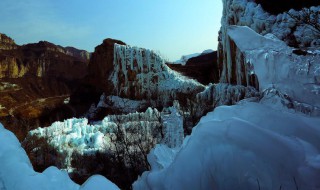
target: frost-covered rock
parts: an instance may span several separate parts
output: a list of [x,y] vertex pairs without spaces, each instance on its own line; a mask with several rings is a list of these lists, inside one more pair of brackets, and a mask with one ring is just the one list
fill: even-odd
[[208,85],[204,91],[197,94],[197,98],[199,102],[205,102],[215,106],[226,105],[233,105],[242,100],[243,99],[251,98],[260,96],[260,93],[254,88],[249,86],[247,87],[240,85],[233,85],[225,83],[220,83],[216,84],[212,84]]
[[194,128],[191,136],[186,139],[182,147],[178,153],[171,152],[166,148],[157,147],[150,155],[150,160],[153,166],[152,170],[144,173],[134,184],[134,189],[215,189],[220,190],[239,189],[243,190],[266,189],[270,190],[277,189],[299,189],[303,190],[318,189],[320,185],[319,179],[320,173],[320,137],[319,118],[314,118],[299,114],[289,113],[283,110],[277,110],[265,103],[244,102],[238,105],[230,106],[220,106],[201,119],[200,123]]
[[101,94],[100,100],[97,106],[97,108],[108,108],[115,109],[125,114],[129,113],[133,113],[137,111],[139,111],[148,107],[148,102],[145,100],[133,100],[125,98],[122,98],[118,96],[107,96],[107,97],[103,94],[102,96]]
[[23,190],[27,189],[38,190],[90,190],[106,189],[113,190],[119,189],[118,187],[104,177],[102,176],[94,176],[90,178],[85,182],[83,186],[76,185],[69,177],[67,172],[59,170],[55,167],[49,167],[42,173],[35,172],[26,153],[20,144],[18,140],[14,135],[14,134],[3,128],[3,127],[0,123],[0,143],[6,146],[0,146],[0,190]]
[[[258,33],[264,35],[268,33],[274,34],[277,38],[290,44],[295,41],[302,46],[310,46],[313,40],[317,40],[317,33],[313,30],[311,26],[306,23],[299,23],[294,19],[286,12],[276,15],[272,15],[264,11],[260,4],[256,4],[254,1],[246,0],[223,0],[223,16],[221,21],[222,25],[221,30],[221,35],[222,41],[227,40],[223,37],[226,35],[226,31],[227,27],[232,25],[245,26],[249,27]],[[291,15],[303,14],[302,10],[297,11],[292,9],[288,11]],[[320,10],[320,5],[315,7],[310,7],[310,9],[316,13]]]

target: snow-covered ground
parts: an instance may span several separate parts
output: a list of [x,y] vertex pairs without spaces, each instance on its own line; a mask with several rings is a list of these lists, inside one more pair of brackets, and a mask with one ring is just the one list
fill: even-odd
[[118,187],[104,177],[97,175],[93,176],[86,181],[82,186],[74,183],[68,176],[67,172],[59,170],[55,167],[50,167],[46,169],[43,173],[38,173],[34,171],[29,159],[26,153],[13,133],[12,133],[7,130],[0,124],[0,144],[3,144],[0,147],[0,190],[43,190],[110,190],[114,190],[119,189]]
[[320,174],[320,119],[309,117],[305,115],[289,113],[282,110],[276,110],[267,104],[250,102],[242,102],[241,104],[232,106],[220,106],[202,118],[199,124],[194,128],[191,136],[186,138],[180,151],[175,153],[167,148],[157,147],[150,153],[149,158],[153,169],[149,172],[145,172],[142,176],[134,185],[134,189],[212,189],[222,190],[239,189],[243,190],[266,189],[270,190],[277,189],[291,189],[308,190],[320,188],[319,178]]

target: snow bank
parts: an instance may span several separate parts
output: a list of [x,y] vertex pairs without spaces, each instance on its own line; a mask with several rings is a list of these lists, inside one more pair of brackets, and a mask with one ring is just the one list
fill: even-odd
[[[186,139],[181,149],[176,155],[171,164],[164,164],[157,168],[154,163],[151,171],[143,173],[142,177],[134,184],[134,189],[216,189],[220,190],[241,189],[245,190],[268,189],[297,189],[301,190],[320,189],[320,183],[319,179],[320,173],[320,118],[315,118],[307,117],[301,114],[294,114],[286,112],[282,110],[276,110],[268,106],[261,103],[244,102],[238,105],[232,106],[221,106],[201,119],[200,123],[195,127],[190,137]],[[162,158],[152,152],[150,157]],[[167,158],[163,162],[168,163]]]
[[80,187],[79,185],[74,183],[69,177],[65,171],[61,171],[55,167],[50,167],[46,169],[43,173],[38,173],[34,171],[29,159],[26,154],[24,150],[21,146],[17,138],[12,133],[7,130],[0,124],[0,144],[3,144],[0,147],[0,190],[23,190],[27,189],[38,190],[76,190],[80,189],[83,190],[116,189],[120,189],[112,183],[102,176],[94,176],[87,180],[84,185]]

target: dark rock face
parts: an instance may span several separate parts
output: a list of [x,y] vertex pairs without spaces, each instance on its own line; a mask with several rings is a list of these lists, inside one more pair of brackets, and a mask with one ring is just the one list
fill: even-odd
[[125,45],[125,43],[121,41],[109,38],[104,40],[102,44],[96,47],[94,53],[92,53],[92,54],[88,68],[88,75],[87,80],[90,84],[102,89],[104,91],[110,90],[109,89],[110,84],[107,83],[108,76],[110,75],[113,70],[114,50],[114,44],[116,43],[121,45]]
[[64,104],[64,100],[69,97],[77,88],[80,84],[80,81],[86,76],[90,54],[83,50],[78,50],[72,47],[64,48],[46,41],[20,46],[16,45],[13,40],[5,35],[1,34],[0,37],[0,113],[0,121],[6,126],[11,127],[18,137],[23,138],[23,134],[29,129],[35,127],[48,125],[57,120],[61,120],[70,117],[75,116],[77,111],[69,104]]
[[91,54],[90,61],[88,65],[88,73],[86,77],[82,80],[80,85],[77,88],[74,93],[72,93],[70,102],[78,111],[80,115],[85,113],[93,103],[97,104],[99,101],[102,93],[108,94],[107,95],[111,93],[113,89],[113,84],[108,81],[108,78],[113,70],[114,50],[114,43],[125,45],[125,43],[121,41],[113,39],[105,39],[102,44],[96,47],[94,53]]
[[320,5],[320,4],[319,0],[284,0],[278,1],[280,0],[255,0],[256,3],[261,4],[262,8],[266,11],[272,14],[277,14],[282,13],[291,9],[300,10],[305,7],[317,6]]
[[215,83],[219,82],[219,75],[217,61],[217,51],[214,52],[206,54],[202,54],[196,57],[190,58],[187,62],[185,66],[178,64],[173,64],[167,63],[168,66],[172,69],[179,72],[184,75],[196,80],[201,83],[205,85],[209,84],[210,83]]

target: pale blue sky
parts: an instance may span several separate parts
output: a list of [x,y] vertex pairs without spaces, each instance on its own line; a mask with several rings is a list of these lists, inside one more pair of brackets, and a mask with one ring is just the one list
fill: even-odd
[[72,46],[90,51],[94,51],[94,47],[102,43],[102,40],[106,38],[113,38],[121,40],[130,45],[137,46],[160,51],[162,55],[172,61],[179,59],[182,55],[200,52],[206,49],[217,49],[217,38],[222,12],[222,4],[221,0],[90,0],[0,0],[0,5],[1,9],[0,14],[1,21],[0,28],[0,32],[6,34],[15,39],[16,43],[21,44],[37,42],[43,40],[49,41],[62,46]]

